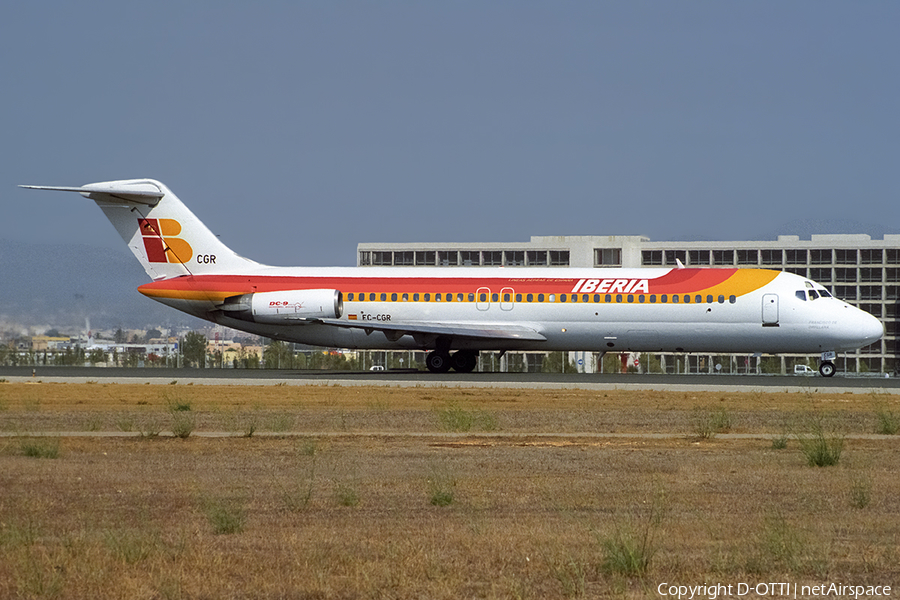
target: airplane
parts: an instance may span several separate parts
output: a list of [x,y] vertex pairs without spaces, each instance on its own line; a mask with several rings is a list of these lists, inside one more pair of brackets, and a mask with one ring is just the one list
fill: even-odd
[[766,269],[705,268],[584,268],[424,267],[282,267],[259,264],[230,251],[163,183],[149,178],[94,183],[78,187],[20,186],[31,189],[76,192],[97,202],[153,281],[137,288],[149,298],[210,322],[278,340],[345,349],[427,350],[426,365],[431,372],[469,372],[476,369],[479,351],[531,350],[536,351],[760,353],[821,353],[819,372],[828,378],[834,374],[836,353],[855,350],[880,340],[885,330],[880,320],[832,296],[822,285],[796,274]]

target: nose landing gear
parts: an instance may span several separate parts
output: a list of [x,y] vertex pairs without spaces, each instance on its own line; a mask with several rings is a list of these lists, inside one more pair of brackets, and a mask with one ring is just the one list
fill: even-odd
[[821,356],[821,361],[819,367],[820,374],[824,377],[832,377],[836,370],[833,361],[836,357],[836,353],[831,351],[823,352]]

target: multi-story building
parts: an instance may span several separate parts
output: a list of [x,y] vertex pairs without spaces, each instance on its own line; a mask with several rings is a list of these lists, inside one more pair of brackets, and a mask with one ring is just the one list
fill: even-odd
[[[839,356],[836,366],[839,370],[855,372],[896,372],[899,368],[900,343],[900,235],[886,235],[878,241],[865,234],[839,235],[812,235],[808,241],[792,235],[780,235],[775,241],[655,242],[641,236],[536,236],[526,243],[402,243],[394,244],[362,243],[358,245],[358,266],[417,266],[596,267],[676,266],[679,261],[685,266],[744,268],[765,268],[792,272],[814,280],[829,288],[834,295],[880,318],[886,330],[882,340],[857,352]],[[721,364],[721,358],[698,355],[666,360],[667,355],[657,355],[667,370],[712,371],[714,364]],[[788,355],[780,358],[780,370],[790,369],[797,362],[813,364],[817,356]],[[749,364],[746,358],[731,356],[731,365]]]

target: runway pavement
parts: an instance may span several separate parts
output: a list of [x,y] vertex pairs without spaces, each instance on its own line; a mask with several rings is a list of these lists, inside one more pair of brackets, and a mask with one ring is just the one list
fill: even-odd
[[816,390],[837,393],[900,393],[900,378],[871,376],[865,377],[838,374],[832,378],[813,376],[608,374],[504,373],[435,374],[415,371],[348,372],[281,370],[206,369],[66,367],[30,367],[0,367],[0,379],[11,382],[124,383],[166,384],[176,381],[181,384],[212,385],[288,385],[428,387],[502,388],[564,389],[663,389],[677,391],[706,390],[755,391],[763,390],[792,392]]

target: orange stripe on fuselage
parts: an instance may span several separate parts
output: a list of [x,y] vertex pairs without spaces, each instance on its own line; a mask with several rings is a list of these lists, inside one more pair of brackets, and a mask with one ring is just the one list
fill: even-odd
[[[522,294],[569,294],[582,279],[572,278],[535,278],[463,277],[459,278],[409,277],[315,277],[203,275],[181,277],[145,284],[137,289],[148,297],[220,303],[227,297],[248,293],[306,289],[337,289],[345,293],[377,292],[416,293],[474,293],[480,288],[487,288],[496,293],[506,288]],[[647,280],[646,294],[702,294],[741,296],[759,289],[774,280],[780,272],[755,269],[694,269],[686,268],[673,270],[657,278],[629,278]],[[616,279],[607,277],[599,281],[612,281]]]

